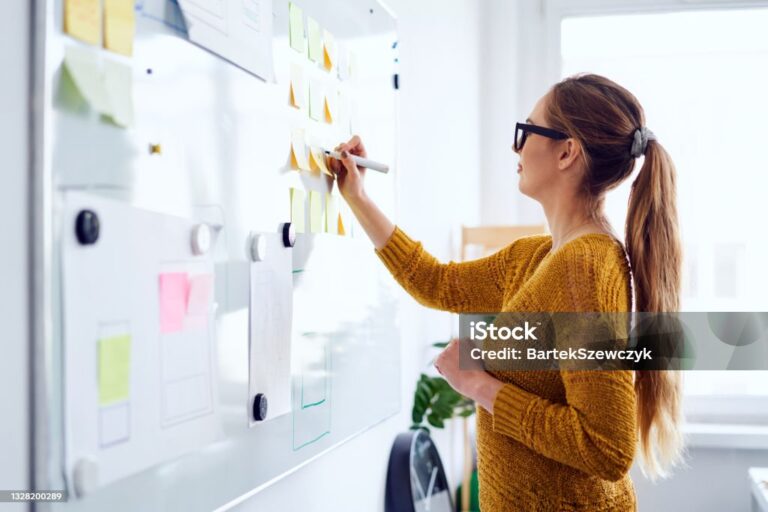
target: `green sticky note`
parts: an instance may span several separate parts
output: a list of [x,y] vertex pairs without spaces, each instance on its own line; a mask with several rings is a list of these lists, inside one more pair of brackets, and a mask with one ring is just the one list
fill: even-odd
[[307,33],[308,41],[309,59],[315,62],[321,62],[323,58],[323,54],[322,31],[319,24],[313,18],[309,17],[307,19]]
[[295,50],[302,53],[306,52],[306,46],[303,19],[303,10],[293,3],[289,3],[289,34],[290,46]]
[[296,233],[305,233],[305,210],[304,206],[305,198],[305,194],[303,190],[294,188],[290,188],[291,214],[291,222],[294,226]]
[[120,335],[98,340],[98,370],[99,404],[104,405],[128,399],[129,395],[131,339],[130,335]]
[[323,119],[325,102],[324,88],[322,87],[322,83],[314,80],[310,80],[309,87],[309,115],[311,119],[319,121]]
[[316,191],[310,191],[309,201],[310,199],[310,233],[320,233],[323,231],[324,215],[323,217],[322,201],[320,193]]

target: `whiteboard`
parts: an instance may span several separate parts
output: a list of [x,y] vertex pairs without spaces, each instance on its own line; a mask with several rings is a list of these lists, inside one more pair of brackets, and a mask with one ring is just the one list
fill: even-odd
[[[319,174],[290,170],[291,131],[303,128],[310,143],[334,145],[354,132],[363,135],[370,155],[391,165],[390,175],[367,174],[368,191],[390,216],[394,213],[396,92],[393,88],[395,22],[391,15],[375,2],[351,5],[340,0],[299,2],[302,8],[351,52],[353,73],[343,81],[312,65],[288,45],[288,2],[273,2],[274,82],[265,81],[187,40],[173,1],[137,0],[137,34],[131,59],[109,55],[132,66],[134,123],[125,129],[101,117],[83,101],[61,64],[67,47],[82,45],[62,33],[62,0],[48,0],[42,12],[44,32],[36,36],[44,45],[42,84],[47,99],[43,113],[45,177],[51,199],[46,208],[52,243],[47,253],[51,272],[50,341],[46,346],[48,365],[41,385],[50,391],[45,424],[38,427],[48,435],[45,473],[52,488],[65,487],[75,496],[75,466],[81,458],[93,462],[86,474],[94,479],[80,498],[50,508],[68,510],[212,510],[262,487],[399,411],[399,348],[393,285],[358,226],[351,224],[346,237],[328,233],[300,233],[288,259],[275,260],[274,272],[285,272],[290,260],[290,332],[281,358],[287,373],[269,403],[275,414],[257,423],[249,413],[263,370],[253,359],[261,352],[254,340],[254,285],[264,281],[246,249],[253,233],[268,237],[268,255],[275,257],[283,251],[277,229],[290,218],[289,188],[325,193],[334,192],[332,181]],[[162,361],[137,351],[133,360],[127,441],[118,427],[109,442],[95,444],[94,421],[110,426],[125,424],[126,410],[100,420],[98,399],[77,396],[72,387],[95,381],[94,346],[112,330],[147,324],[145,339],[157,339],[157,275],[179,270],[192,274],[213,274],[210,328],[196,343],[209,349],[209,401],[192,406],[181,422],[145,415],[141,409],[162,403]],[[349,99],[344,123],[318,123],[288,104],[291,64],[305,65],[307,79],[332,81]],[[102,247],[83,259],[72,236],[73,215],[87,204],[131,232],[122,239],[106,228]],[[117,261],[131,269],[117,285],[130,291],[107,296],[72,287],[76,276],[107,271]],[[217,226],[215,244],[205,258],[186,254],[189,228],[200,223]],[[152,375],[144,389],[133,389],[134,375]],[[186,432],[169,444],[162,436],[174,428]],[[87,305],[102,307],[98,315],[88,313]],[[148,152],[149,145],[160,145],[161,154]],[[102,279],[93,289],[103,290],[108,284]],[[131,350],[142,350],[132,337]]]

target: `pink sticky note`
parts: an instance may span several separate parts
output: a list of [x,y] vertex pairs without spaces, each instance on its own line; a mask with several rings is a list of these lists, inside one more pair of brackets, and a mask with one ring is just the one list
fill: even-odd
[[182,330],[187,306],[187,302],[189,290],[189,282],[186,273],[162,273],[159,277],[159,296],[160,318],[160,327],[161,333],[169,333]]
[[208,316],[213,288],[214,283],[212,274],[201,274],[190,277],[190,285],[186,313],[191,316]]

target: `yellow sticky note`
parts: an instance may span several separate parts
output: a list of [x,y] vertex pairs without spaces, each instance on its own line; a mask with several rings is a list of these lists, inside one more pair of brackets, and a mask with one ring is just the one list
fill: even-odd
[[346,232],[341,212],[340,214],[339,212],[338,217],[337,230],[338,234],[343,236],[346,235]]
[[310,17],[307,17],[307,31],[308,47],[309,59],[315,62],[321,62],[323,58],[323,54],[322,31],[317,21]]
[[325,95],[324,100],[324,118],[325,122],[333,124],[336,113],[336,105],[338,94],[335,88],[329,87]]
[[310,80],[309,89],[309,114],[310,118],[319,121],[322,119],[324,106],[324,92],[322,84],[318,81],[314,80]]
[[101,41],[101,4],[100,0],[65,0],[64,5],[64,31],[71,36],[94,45],[99,45]]
[[293,169],[297,169],[310,171],[311,169],[310,165],[307,159],[306,151],[306,147],[304,139],[304,131],[301,129],[293,129],[291,136],[291,164]]
[[319,192],[315,191],[310,191],[309,197],[310,207],[310,233],[321,233],[323,230],[323,213],[321,196]]
[[104,0],[104,47],[115,52],[128,56],[132,56],[133,43],[135,28],[134,0]]
[[104,84],[111,107],[111,111],[110,115],[113,121],[120,126],[127,127],[132,126],[134,117],[133,98],[133,71],[131,67],[120,62],[106,60],[104,63]]
[[130,335],[120,335],[98,340],[98,371],[99,405],[104,405],[128,399],[130,388],[130,365],[131,339]]
[[301,53],[306,52],[306,43],[303,20],[303,10],[295,4],[291,2],[289,5],[289,34],[290,46],[295,50]]
[[291,216],[291,222],[295,229],[296,233],[305,233],[305,193],[303,190],[295,188],[290,188]]
[[329,176],[333,176],[326,164],[325,154],[321,148],[314,147],[310,147],[310,164],[311,170],[316,171],[320,171],[325,174]]
[[300,109],[304,107],[306,101],[305,96],[306,94],[304,85],[303,68],[295,63],[291,63],[290,80],[290,102],[292,106]]
[[331,194],[326,194],[326,214],[325,229],[327,233],[338,234],[338,206],[337,197]]
[[109,96],[105,87],[104,78],[98,53],[86,47],[74,46],[67,46],[65,49],[64,66],[84,100],[96,111],[102,114],[111,115],[111,106]]
[[323,32],[323,67],[328,71],[332,71],[335,61],[336,57],[336,53],[335,39],[333,35],[325,29]]

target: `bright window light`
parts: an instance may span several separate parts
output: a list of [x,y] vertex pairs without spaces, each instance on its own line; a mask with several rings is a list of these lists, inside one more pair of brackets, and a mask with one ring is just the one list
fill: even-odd
[[[678,209],[684,253],[682,311],[768,311],[768,237],[760,225],[768,218],[768,164],[764,149],[768,146],[768,25],[768,9],[752,9],[566,18],[561,23],[562,77],[583,72],[599,73],[619,83],[635,94],[645,109],[647,124],[673,158],[678,171]],[[689,372],[685,377],[688,395],[768,395],[768,372]],[[628,195],[635,174],[620,187],[607,195],[606,212],[616,232],[623,234]]]

